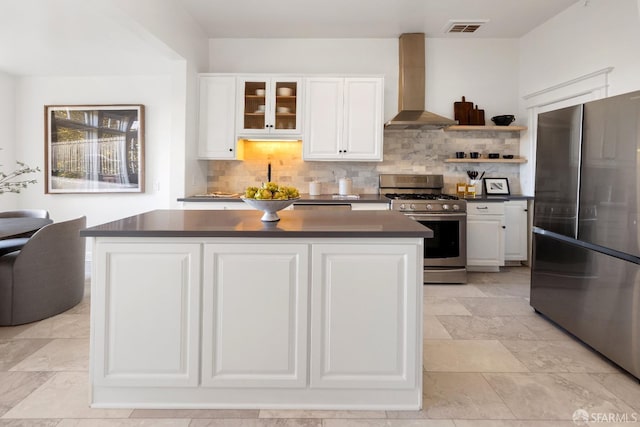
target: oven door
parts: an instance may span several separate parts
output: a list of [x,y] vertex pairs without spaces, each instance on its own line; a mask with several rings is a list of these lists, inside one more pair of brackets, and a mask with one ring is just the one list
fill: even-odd
[[410,218],[431,229],[434,234],[433,238],[424,240],[424,267],[466,267],[466,213],[455,213],[437,214],[433,213],[425,214],[420,214],[412,213],[407,215]]

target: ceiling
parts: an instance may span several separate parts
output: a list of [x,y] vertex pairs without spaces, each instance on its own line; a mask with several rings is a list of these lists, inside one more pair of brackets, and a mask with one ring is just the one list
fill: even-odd
[[[430,37],[518,38],[579,0],[211,0],[171,0],[185,8],[209,38],[394,38],[405,32],[423,32]],[[148,38],[140,35],[149,33],[131,18],[116,11],[115,1],[59,0],[0,0],[0,70],[14,75],[66,75],[135,74],[166,71],[173,57]],[[486,24],[473,34],[444,34],[450,20],[487,20]]]
[[[494,38],[518,38],[567,8],[579,0],[231,0],[180,0],[210,38],[393,38],[407,32],[424,32],[427,37],[471,37]],[[450,20],[473,21],[488,21],[475,34],[445,34]]]

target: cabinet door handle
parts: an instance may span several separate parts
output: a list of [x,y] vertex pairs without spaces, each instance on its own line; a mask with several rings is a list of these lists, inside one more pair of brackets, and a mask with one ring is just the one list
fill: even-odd
[[231,148],[229,148],[229,151],[231,152],[234,150]]
[[528,212],[528,208],[527,210],[525,207],[524,212]]
[[486,210],[489,208],[486,206],[484,207],[476,207],[477,210]]
[[503,225],[502,228],[505,229],[506,229],[506,226]]

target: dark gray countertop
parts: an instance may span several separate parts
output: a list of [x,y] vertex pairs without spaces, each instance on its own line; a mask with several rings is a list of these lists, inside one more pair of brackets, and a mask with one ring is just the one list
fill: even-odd
[[255,210],[155,210],[141,214],[85,229],[80,234],[84,237],[284,237],[297,238],[301,237],[330,238],[346,237],[351,238],[404,237],[433,238],[433,231],[417,222],[400,213],[391,211],[343,211],[291,210],[278,212],[281,221],[273,222],[264,222],[260,220],[263,212]]
[[480,195],[475,197],[465,197],[464,199],[470,202],[502,202],[512,200],[533,200],[534,198],[533,196],[519,195],[493,195],[489,196],[485,195]]
[[[314,196],[310,196],[309,194],[300,194],[300,200],[296,200],[296,204],[306,204],[321,203],[325,204],[334,203],[338,204],[343,203],[389,203],[389,199],[383,196],[376,194],[358,194],[359,198],[355,199],[350,197],[343,197],[331,194],[326,194]],[[182,202],[242,202],[242,200],[238,197],[231,198],[219,197],[197,196],[190,196],[192,197],[178,198],[177,201]]]

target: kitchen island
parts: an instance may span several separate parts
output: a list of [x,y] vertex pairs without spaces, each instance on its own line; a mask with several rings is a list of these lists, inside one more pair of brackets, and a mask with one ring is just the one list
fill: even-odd
[[260,211],[157,210],[82,230],[81,235],[93,238],[93,275],[91,295],[91,406],[96,407],[177,408],[263,408],[417,410],[422,403],[422,278],[423,240],[434,236],[431,230],[394,211],[281,211],[278,223],[262,223]]

